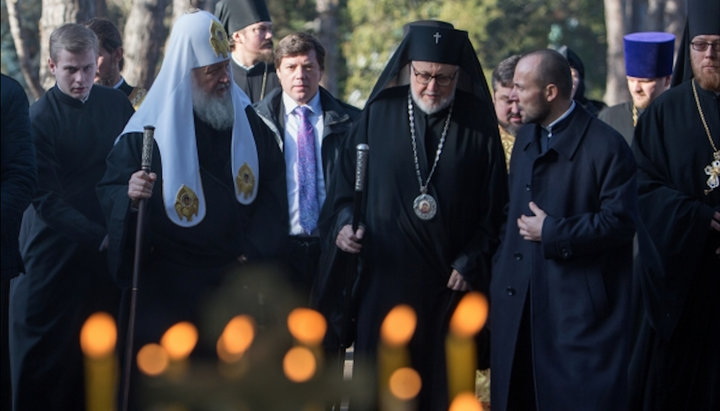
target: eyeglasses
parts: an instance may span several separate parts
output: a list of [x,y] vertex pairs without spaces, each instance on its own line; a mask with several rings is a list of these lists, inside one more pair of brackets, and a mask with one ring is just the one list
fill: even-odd
[[713,42],[699,41],[695,41],[697,42],[692,42],[690,43],[694,51],[704,52],[709,48],[707,47],[711,47],[713,51],[718,52],[720,52],[720,42]]
[[419,83],[423,85],[427,85],[434,79],[437,85],[444,87],[450,85],[454,79],[457,73],[457,71],[450,76],[440,74],[436,75],[432,75],[426,72],[418,72],[411,63],[411,68],[413,71],[416,79]]

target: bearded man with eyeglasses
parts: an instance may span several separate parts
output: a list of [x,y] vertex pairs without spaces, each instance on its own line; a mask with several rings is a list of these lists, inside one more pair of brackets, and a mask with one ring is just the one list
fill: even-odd
[[637,394],[632,409],[655,410],[701,410],[718,409],[720,401],[720,301],[717,294],[720,289],[720,3],[716,1],[692,0],[688,2],[688,21],[676,65],[672,88],[655,100],[638,122],[633,147],[638,164],[639,210],[643,229],[638,231],[640,265],[637,273],[643,293],[644,319],[631,366],[631,392]]
[[[449,400],[444,345],[450,315],[461,297],[470,290],[487,292],[490,272],[490,259],[495,249],[507,194],[505,162],[490,93],[481,68],[466,32],[456,30],[448,23],[428,21],[409,25],[409,31],[381,75],[349,139],[328,197],[333,207],[332,219],[320,223],[337,257],[358,254],[363,271],[357,283],[356,308],[355,372],[374,372],[382,320],[398,304],[408,304],[417,313],[417,327],[409,345],[410,364],[420,375],[423,384],[417,402],[419,410],[447,409]],[[369,144],[366,196],[360,227],[354,232],[351,226],[355,173],[355,146],[360,143]],[[381,388],[380,399],[388,396],[387,388]]]

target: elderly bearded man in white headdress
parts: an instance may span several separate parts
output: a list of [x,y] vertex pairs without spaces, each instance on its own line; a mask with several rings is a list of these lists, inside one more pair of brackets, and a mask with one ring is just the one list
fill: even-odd
[[[150,341],[158,341],[163,332],[178,321],[187,321],[202,326],[199,316],[201,305],[223,282],[228,271],[248,263],[266,261],[279,255],[286,237],[287,218],[283,157],[269,132],[253,110],[247,97],[231,79],[228,40],[222,25],[211,13],[196,11],[181,16],[174,26],[163,65],[142,106],[130,120],[108,158],[107,173],[97,188],[110,230],[110,264],[120,285],[126,288],[129,283],[138,199],[148,199],[147,225],[145,241],[147,255],[141,268],[134,348]],[[151,172],[141,171],[142,130],[147,124],[155,127]]]

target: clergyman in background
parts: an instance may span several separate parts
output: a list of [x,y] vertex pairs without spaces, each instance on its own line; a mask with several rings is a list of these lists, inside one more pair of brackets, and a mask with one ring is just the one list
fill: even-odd
[[522,121],[517,106],[517,102],[510,99],[510,95],[513,85],[513,78],[515,67],[521,56],[519,55],[513,55],[501,61],[493,71],[492,75],[493,103],[495,108],[501,140],[505,154],[507,170],[509,170],[510,159],[515,139],[518,130],[522,125]]
[[628,143],[631,144],[638,118],[651,102],[670,87],[673,59],[675,36],[669,33],[659,32],[640,32],[624,35],[625,64],[627,83],[632,99],[605,109],[601,111],[598,117],[621,133]]
[[231,63],[233,78],[238,85],[248,96],[253,104],[260,101],[272,90],[281,87],[273,60],[273,28],[271,18],[265,0],[221,0],[216,6],[215,14],[224,26],[231,42],[232,54]]

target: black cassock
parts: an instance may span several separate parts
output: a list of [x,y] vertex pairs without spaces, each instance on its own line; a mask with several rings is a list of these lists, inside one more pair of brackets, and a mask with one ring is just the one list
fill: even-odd
[[248,69],[242,67],[233,60],[231,60],[232,71],[234,80],[239,87],[248,95],[252,103],[256,103],[268,95],[271,90],[280,87],[280,83],[276,73],[275,64],[260,62]]
[[133,111],[123,92],[95,85],[84,103],[63,93],[55,86],[30,108],[31,127],[37,155],[38,185],[32,204],[25,213],[22,225],[20,244],[26,272],[13,280],[11,294],[11,354],[14,399],[17,409],[27,410],[40,409],[76,410],[84,408],[83,362],[79,341],[80,327],[91,313],[102,309],[116,316],[119,293],[109,277],[105,252],[98,252],[106,233],[105,222],[95,192],[95,186],[105,172],[105,159]]
[[[463,293],[450,290],[446,285],[454,267],[477,289],[486,292],[489,280],[490,258],[497,244],[498,231],[507,199],[507,179],[503,152],[495,119],[481,114],[493,112],[465,92],[458,90],[447,135],[437,167],[430,182],[428,192],[437,202],[437,215],[425,222],[414,213],[413,204],[420,191],[416,173],[409,123],[408,104],[409,85],[383,90],[365,109],[358,120],[357,128],[346,142],[340,169],[329,190],[328,199],[333,199],[334,218],[328,236],[334,239],[343,225],[350,223],[355,173],[355,146],[366,142],[370,148],[367,170],[366,205],[361,224],[367,227],[361,255],[363,267],[358,296],[357,329],[355,348],[358,369],[375,362],[381,322],[391,309],[400,304],[409,304],[417,313],[417,328],[409,346],[412,365],[419,372],[423,382],[418,404],[424,409],[447,408],[447,393],[444,344],[449,316]],[[429,116],[414,107],[418,159],[424,184],[432,166],[448,110]]]
[[[259,185],[256,199],[249,205],[240,204],[236,198],[230,164],[231,129],[219,133],[195,117],[199,165],[207,211],[203,220],[193,227],[180,227],[169,220],[165,211],[162,193],[162,162],[156,145],[154,149],[151,169],[158,175],[146,213],[147,223],[144,244],[145,258],[140,271],[134,348],[136,352],[144,343],[156,342],[171,325],[181,321],[189,321],[199,328],[200,344],[195,353],[215,356],[215,342],[219,336],[216,321],[206,315],[210,303],[218,297],[222,286],[244,272],[237,259],[242,255],[251,263],[269,262],[281,253],[287,234],[287,216],[283,158],[273,138],[249,105],[246,110],[258,149],[259,171],[255,183]],[[97,188],[108,222],[110,237],[109,259],[118,282],[125,288],[129,285],[133,259],[137,213],[131,209],[127,192],[129,177],[140,168],[142,133],[130,133],[122,136],[108,158],[108,171]],[[258,301],[248,301],[251,295],[237,297],[235,306],[227,309],[253,314],[248,307],[254,308]]]
[[[720,187],[706,194],[708,176],[704,171],[713,159],[713,150],[704,129],[692,91],[691,82],[687,81],[667,91],[655,100],[638,122],[633,147],[638,166],[639,206],[642,225],[638,231],[640,262],[639,273],[645,308],[645,315],[631,368],[631,391],[636,394],[636,409],[716,409],[720,403],[720,312],[720,260],[714,253],[720,245],[720,233],[710,230],[711,214],[720,210]],[[700,104],[716,147],[720,147],[720,96],[702,89],[696,84]]]

